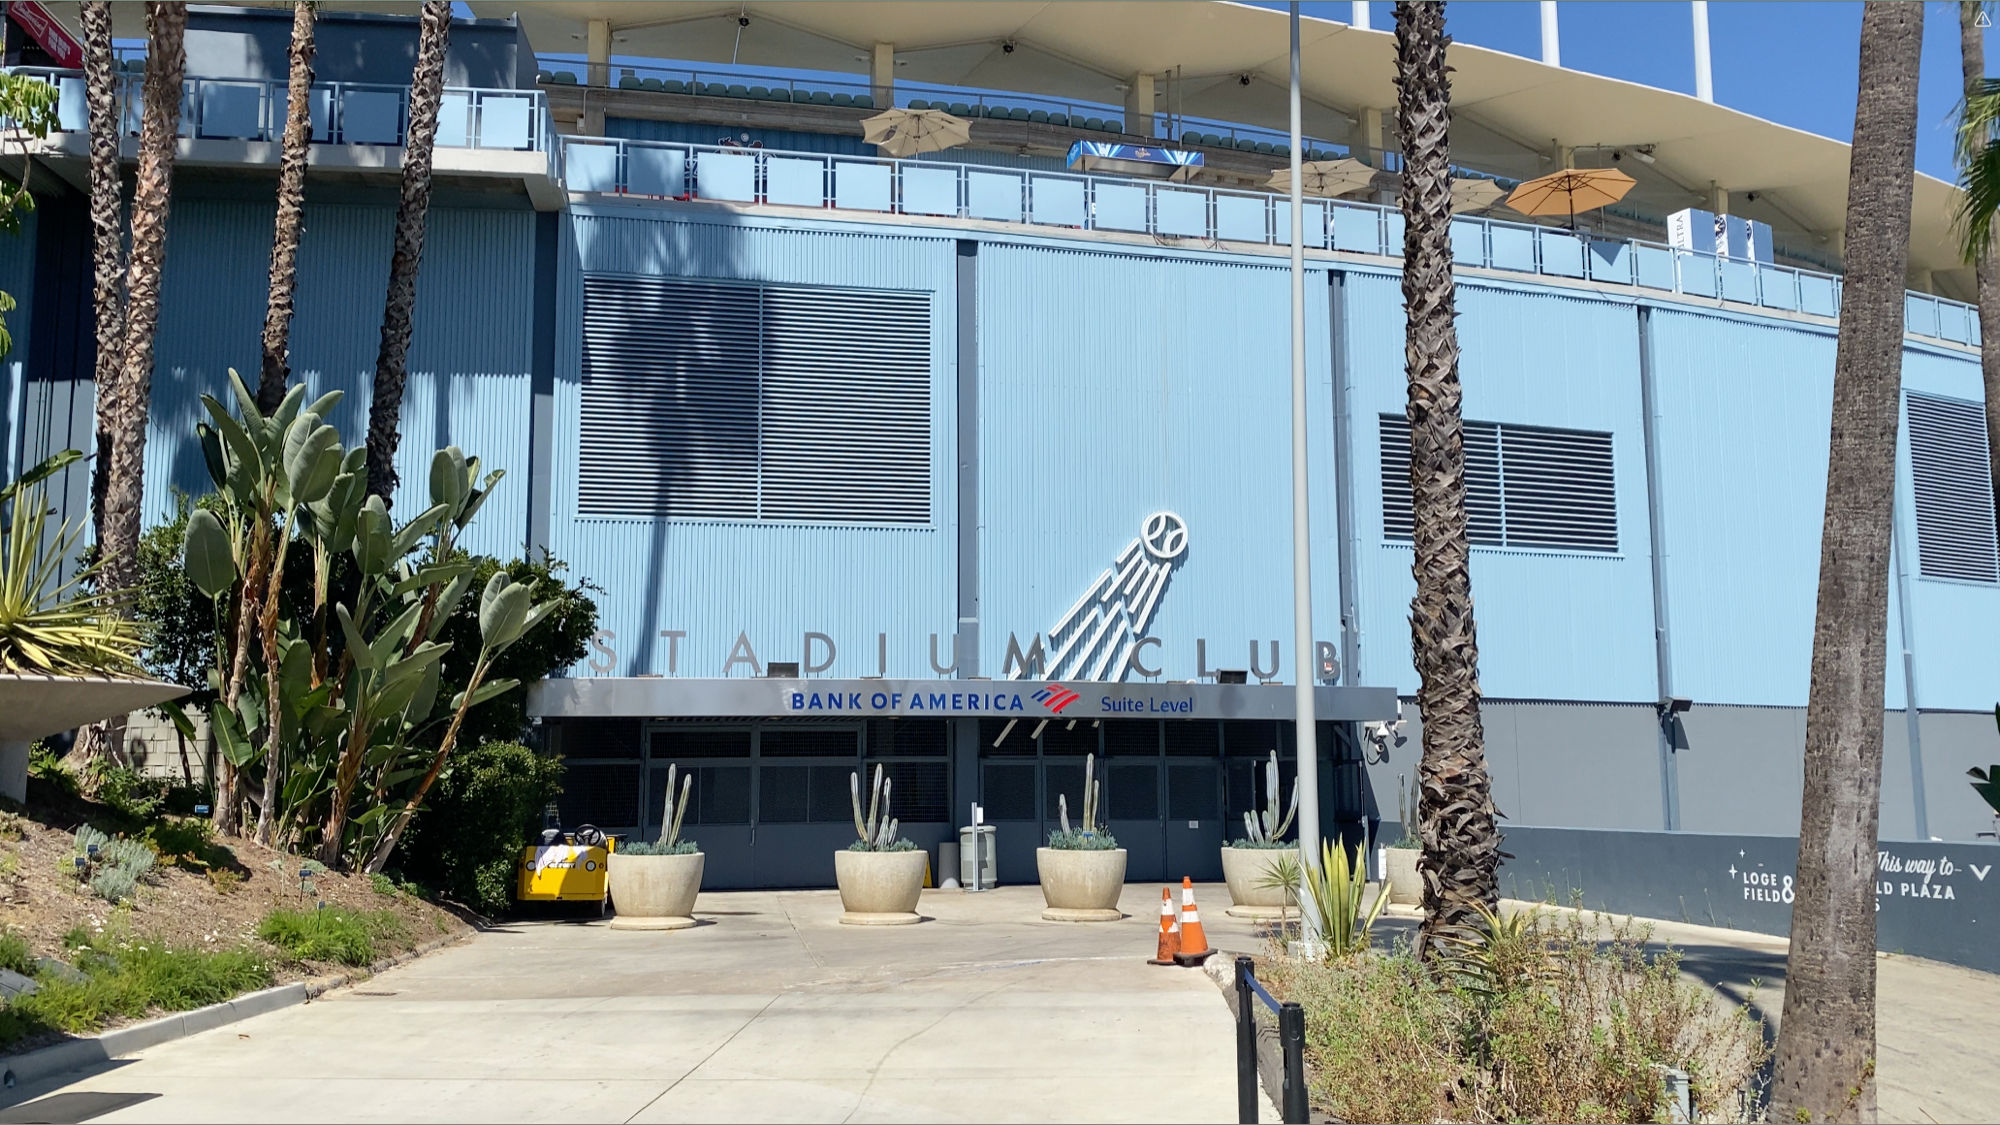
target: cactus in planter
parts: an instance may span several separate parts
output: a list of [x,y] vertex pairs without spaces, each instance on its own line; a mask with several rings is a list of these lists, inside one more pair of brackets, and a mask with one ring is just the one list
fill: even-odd
[[[700,853],[699,845],[693,840],[680,841],[679,834],[690,795],[693,780],[692,773],[679,776],[677,765],[670,764],[662,810],[662,834],[655,843],[635,842],[617,849],[623,854],[644,856],[649,855],[686,855]],[[676,780],[681,783],[676,795]]]
[[863,815],[858,773],[850,773],[850,796],[857,841],[849,846],[851,851],[885,852],[912,851],[917,847],[913,842],[898,836],[900,823],[890,812],[891,781],[884,776],[883,767],[878,763],[872,778],[866,816]]
[[1419,850],[1421,846],[1417,821],[1418,807],[1421,795],[1421,776],[1410,781],[1408,788],[1404,787],[1405,776],[1398,773],[1398,788],[1399,814],[1402,831],[1400,838],[1388,845],[1389,849],[1406,850]]
[[1082,819],[1080,826],[1073,829],[1069,819],[1066,796],[1059,793],[1058,800],[1061,830],[1050,834],[1049,847],[1060,850],[1108,850],[1117,848],[1116,840],[1098,820],[1100,804],[1101,784],[1094,776],[1094,754],[1087,756],[1083,793]]
[[1266,767],[1266,806],[1262,809],[1243,813],[1247,836],[1232,843],[1233,847],[1266,849],[1289,847],[1280,840],[1289,828],[1299,806],[1300,794],[1295,778],[1290,803],[1280,812],[1281,785],[1276,751],[1271,751]]

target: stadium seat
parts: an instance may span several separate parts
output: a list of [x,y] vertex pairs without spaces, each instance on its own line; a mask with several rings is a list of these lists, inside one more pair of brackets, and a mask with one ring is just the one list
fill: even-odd
[[834,104],[833,96],[825,91],[812,91],[807,100],[812,104],[816,105],[829,106]]
[[1238,137],[1234,143],[1234,148],[1240,151],[1251,152],[1255,151],[1257,143],[1253,138],[1243,137]]
[[924,99],[912,99],[908,104],[908,109],[920,111],[931,108],[929,101]]
[[1289,159],[1290,155],[1290,150],[1289,145],[1283,144],[1274,144],[1272,147],[1271,155],[1284,159]]
[[622,90],[634,90],[644,88],[641,79],[634,75],[625,75],[620,77],[618,84],[618,88]]
[[695,91],[703,96],[716,97],[723,97],[727,95],[727,86],[719,83],[698,83]]
[[1254,144],[1254,151],[1261,155],[1275,155],[1275,151],[1274,146],[1269,142],[1259,141]]
[[1088,130],[1102,130],[1105,124],[1103,118],[1092,117],[1084,119],[1082,123],[1081,128]]
[[642,87],[648,91],[657,92],[663,92],[665,88],[664,81],[658,78],[649,77],[642,80]]
[[746,98],[750,96],[748,88],[742,84],[729,84],[726,88],[725,92],[727,96],[734,98]]
[[1210,147],[1229,147],[1229,143],[1228,139],[1220,135],[1212,133],[1203,133],[1203,145]]
[[1124,128],[1122,119],[1112,118],[1104,120],[1102,127],[1107,131],[1114,133],[1124,133]]
[[553,72],[551,79],[552,84],[577,85],[577,76],[571,71],[563,70]]
[[546,83],[551,81],[551,72],[546,69],[539,69],[536,73],[536,81],[539,83]]
[[688,93],[688,83],[675,79],[664,80],[662,84],[665,92],[680,94]]
[[1066,128],[1072,126],[1072,120],[1067,114],[1061,113],[1051,113],[1048,119],[1050,124],[1058,127],[1062,127]]
[[767,100],[770,92],[768,87],[760,85],[754,85],[749,87],[747,93],[750,98],[758,100]]
[[959,102],[955,102],[950,105],[948,112],[954,116],[963,117],[967,117],[972,115],[972,111],[967,103]]
[[1034,110],[1029,113],[1029,120],[1034,123],[1041,124],[1047,124],[1051,118],[1047,110]]
[[834,105],[840,107],[852,107],[854,103],[854,95],[846,92],[834,93],[832,100]]
[[874,101],[871,94],[857,94],[853,96],[852,104],[857,108],[871,109],[874,108]]
[[1031,111],[1024,107],[1015,107],[1008,111],[1008,119],[1015,121],[1028,121],[1031,117]]

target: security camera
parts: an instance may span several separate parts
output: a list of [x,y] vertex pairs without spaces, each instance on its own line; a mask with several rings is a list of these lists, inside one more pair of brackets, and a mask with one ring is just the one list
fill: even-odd
[[1252,84],[1252,76],[1247,73],[1239,75],[1238,81],[1240,85],[1247,87]]
[[1011,41],[1003,41],[1002,46],[1003,53],[1010,54],[1014,53],[1016,49],[1016,44]]
[[1372,722],[1363,725],[1363,734],[1372,748],[1368,760],[1379,763],[1387,760],[1389,747],[1392,741],[1397,745],[1401,745],[1405,740],[1400,732],[1405,720],[1399,718],[1392,723]]
[[739,15],[737,22],[740,28],[746,28],[750,25],[750,21],[746,15]]

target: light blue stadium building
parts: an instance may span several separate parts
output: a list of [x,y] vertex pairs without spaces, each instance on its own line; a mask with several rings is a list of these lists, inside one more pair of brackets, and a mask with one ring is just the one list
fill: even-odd
[[[977,802],[998,829],[1002,880],[1033,879],[1033,849],[1094,751],[1132,879],[1220,875],[1217,851],[1253,801],[1253,765],[1291,747],[1291,686],[1302,673],[1322,684],[1322,797],[1329,825],[1396,832],[1399,779],[1415,773],[1403,347],[1389,34],[1306,21],[1307,157],[1360,159],[1378,174],[1346,197],[1307,199],[1305,225],[1315,654],[1291,650],[1288,207],[1262,185],[1284,161],[1284,15],[1226,4],[649,4],[476,3],[453,37],[401,447],[406,481],[446,442],[508,473],[469,546],[503,554],[546,549],[603,588],[601,630],[584,662],[532,693],[545,746],[566,758],[565,820],[651,835],[668,764],[693,770],[710,887],[830,884],[824,853],[847,841],[849,771],[884,763],[908,834],[928,846],[953,838]],[[1455,46],[1458,163],[1505,186],[1563,165],[1622,167],[1639,181],[1626,202],[1568,229],[1470,206],[1455,223],[1485,736],[1510,850],[1795,834],[1835,347],[1847,148],[1681,95]],[[1949,247],[1950,186],[1920,177],[1913,236],[1884,715],[1883,839],[1966,842],[1994,826],[1964,770],[1993,761],[2000,581],[1969,276]],[[202,7],[194,14],[147,457],[149,515],[205,484],[191,426],[228,367],[254,371],[264,304],[289,13]],[[292,363],[316,389],[347,388],[341,431],[359,437],[378,336],[414,26],[403,17],[325,11]],[[53,69],[65,125],[33,154],[43,202],[21,237],[0,243],[0,288],[15,295],[6,448],[15,466],[88,441],[93,398],[81,81]],[[889,105],[945,108],[973,120],[970,145],[895,161],[862,143],[860,120]],[[1770,230],[1768,261],[1668,246],[1666,216],[1689,207],[1754,219]],[[1078,141],[1202,154],[1192,179],[1070,167]],[[75,471],[64,514],[85,512],[86,475]]]

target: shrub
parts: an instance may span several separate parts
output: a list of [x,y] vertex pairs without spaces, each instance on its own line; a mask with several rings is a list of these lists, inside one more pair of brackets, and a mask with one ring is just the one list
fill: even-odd
[[160,862],[192,871],[202,871],[235,865],[235,856],[229,849],[213,842],[212,822],[203,818],[171,818],[148,824],[141,832],[139,838],[158,858]]
[[697,854],[700,850],[698,843],[692,840],[680,840],[673,842],[653,842],[635,841],[628,844],[622,843],[617,848],[618,854],[639,856],[674,855]]
[[[87,824],[77,830],[69,869],[96,895],[113,904],[132,898],[140,881],[156,864],[155,852],[145,844],[125,838],[113,838]],[[79,858],[84,861],[80,866],[74,861]]]
[[1106,830],[1091,832],[1079,829],[1071,831],[1052,831],[1049,836],[1048,847],[1058,850],[1113,850],[1119,846],[1114,836]]
[[212,951],[164,946],[152,939],[136,939],[119,932],[91,937],[78,928],[65,936],[65,944],[75,952],[76,973],[43,971],[36,974],[37,990],[12,1000],[0,1014],[0,1046],[51,1029],[80,1034],[98,1029],[113,1018],[142,1016],[152,1010],[183,1011],[215,1003],[273,982],[268,964],[247,949]]
[[1604,934],[1598,917],[1575,912],[1563,919],[1542,913],[1490,921],[1484,938],[1434,970],[1405,955],[1366,954],[1315,964],[1275,960],[1259,969],[1277,991],[1306,1007],[1309,1083],[1314,1101],[1344,1120],[1488,1121],[1493,1120],[1654,1121],[1663,1110],[1660,1065],[1689,1072],[1698,1120],[1740,1114],[1736,1096],[1762,1067],[1767,1051],[1760,1027],[1744,1007],[1725,1009],[1708,989],[1680,977],[1678,954],[1645,955],[1645,931],[1613,925]]
[[376,893],[384,896],[393,897],[398,894],[398,889],[393,878],[381,872],[376,872],[369,875],[371,886]]
[[0,933],[0,968],[25,975],[33,975],[36,967],[34,955],[26,940],[19,933],[10,930]]
[[206,874],[216,892],[223,895],[233,894],[241,885],[242,877],[237,871],[224,867],[213,867],[208,870]]
[[354,967],[367,966],[376,959],[375,942],[402,937],[404,930],[401,921],[390,912],[351,911],[343,908],[328,907],[316,910],[274,910],[260,921],[256,935],[297,959],[307,961],[331,961]]
[[37,741],[31,748],[28,774],[30,779],[64,797],[77,797],[80,792],[80,785],[75,774],[64,761],[62,755],[46,743]]
[[96,799],[132,821],[143,822],[151,819],[160,812],[166,800],[168,785],[164,779],[149,777],[134,767],[97,762],[88,767],[88,775]]
[[561,760],[513,742],[490,742],[456,754],[432,790],[428,804],[405,835],[399,852],[404,875],[437,888],[442,894],[488,914],[502,913],[511,905],[520,853],[539,826],[545,809],[561,793]]

